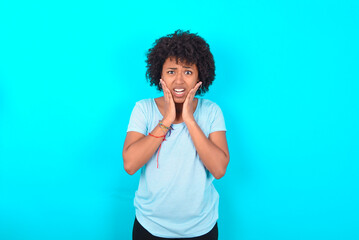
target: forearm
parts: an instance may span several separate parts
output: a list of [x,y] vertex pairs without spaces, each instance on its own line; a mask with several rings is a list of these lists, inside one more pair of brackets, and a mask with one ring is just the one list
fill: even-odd
[[198,125],[194,119],[190,121],[186,122],[186,124],[193,142],[199,156],[202,162],[215,178],[218,179],[224,176],[229,160],[229,156],[221,149],[208,139],[205,135],[202,130]]
[[[157,138],[149,135],[144,137],[143,137],[138,140],[130,145],[125,149],[123,151],[124,166],[126,171],[131,175],[135,173],[148,162],[155,153],[163,141],[163,137]],[[155,136],[164,136],[166,132],[157,125],[152,131],[151,134]]]

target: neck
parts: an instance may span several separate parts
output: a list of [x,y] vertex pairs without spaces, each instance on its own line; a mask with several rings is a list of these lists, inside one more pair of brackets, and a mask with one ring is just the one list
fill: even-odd
[[182,115],[183,103],[175,103],[176,111],[176,120],[182,120]]

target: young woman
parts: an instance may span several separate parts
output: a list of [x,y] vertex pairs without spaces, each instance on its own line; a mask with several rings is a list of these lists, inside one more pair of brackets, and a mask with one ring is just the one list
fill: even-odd
[[176,32],[156,40],[153,48],[148,50],[147,59],[147,71],[146,75],[152,85],[163,91],[163,97],[142,100],[136,103],[131,115],[123,150],[124,169],[131,175],[141,169],[141,173],[139,185],[134,201],[136,216],[133,231],[133,240],[166,239],[200,239],[207,240],[218,239],[218,228],[217,224],[219,196],[212,183],[214,178],[219,179],[224,176],[229,160],[229,154],[226,137],[226,127],[221,109],[212,101],[200,98],[195,98],[195,95],[207,92],[215,76],[215,67],[213,57],[205,40],[196,34],[177,30]]

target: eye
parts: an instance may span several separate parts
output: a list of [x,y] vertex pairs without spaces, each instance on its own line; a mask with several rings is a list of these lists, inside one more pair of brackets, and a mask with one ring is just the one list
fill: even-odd
[[188,70],[186,71],[185,72],[186,75],[191,75],[192,73],[193,72]]
[[174,74],[174,71],[170,70],[171,71],[167,71],[168,74]]

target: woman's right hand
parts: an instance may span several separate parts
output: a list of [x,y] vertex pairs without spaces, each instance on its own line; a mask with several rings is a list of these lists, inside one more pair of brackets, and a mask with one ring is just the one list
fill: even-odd
[[162,122],[164,125],[169,127],[174,121],[176,117],[176,113],[175,104],[172,95],[165,82],[161,79],[160,78],[160,82],[163,90],[165,102],[165,114],[163,119]]

